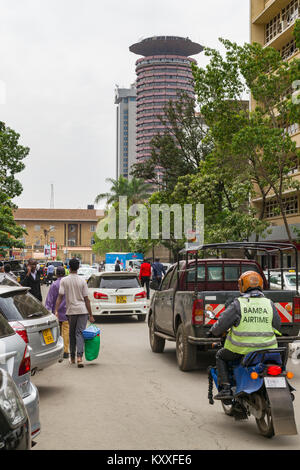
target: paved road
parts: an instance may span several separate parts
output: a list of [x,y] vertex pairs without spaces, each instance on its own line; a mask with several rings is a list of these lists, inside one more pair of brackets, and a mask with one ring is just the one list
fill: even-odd
[[[258,434],[254,418],[247,421],[237,422],[224,414],[220,404],[209,405],[207,398],[207,366],[213,362],[213,354],[204,353],[200,354],[201,370],[185,373],[179,371],[176,362],[174,343],[167,343],[165,352],[161,354],[152,353],[149,346],[147,323],[138,323],[135,318],[113,319],[102,319],[99,323],[101,330],[101,352],[97,360],[80,369],[66,361],[55,365],[37,374],[33,379],[39,390],[42,433],[37,439],[38,445],[33,449],[123,449],[173,449],[177,450],[186,449],[224,450],[229,449],[286,449],[299,449],[300,440],[299,436],[285,437],[278,437],[268,440]],[[291,367],[296,375],[293,385],[300,390],[300,365]],[[300,433],[300,392],[295,401],[296,417]]]

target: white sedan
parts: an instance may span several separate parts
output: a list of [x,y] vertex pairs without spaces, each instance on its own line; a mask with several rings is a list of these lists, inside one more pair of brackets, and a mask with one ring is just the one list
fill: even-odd
[[84,267],[80,267],[77,272],[78,275],[83,278],[87,281],[92,275],[97,273],[98,271],[97,269],[89,267],[88,268]]
[[93,315],[108,316],[106,315],[120,316],[137,315],[138,321],[145,321],[148,310],[148,304],[145,290],[141,286],[137,273],[131,272],[103,272],[92,275],[88,282],[89,297]]

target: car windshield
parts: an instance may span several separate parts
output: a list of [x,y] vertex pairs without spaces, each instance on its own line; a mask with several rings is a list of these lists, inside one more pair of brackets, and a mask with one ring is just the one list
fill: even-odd
[[140,286],[137,277],[117,277],[113,276],[115,277],[102,277],[100,283],[99,287],[101,288],[108,289],[122,289],[137,288]]
[[17,321],[42,317],[50,314],[48,310],[36,299],[31,294],[27,293],[28,294],[20,294],[11,296],[6,298],[0,297],[0,313],[9,321]]

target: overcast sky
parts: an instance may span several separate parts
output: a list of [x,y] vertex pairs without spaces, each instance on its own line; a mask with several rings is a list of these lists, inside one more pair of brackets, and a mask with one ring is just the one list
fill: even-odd
[[[224,37],[242,44],[249,41],[249,0],[239,0],[129,0],[0,0],[0,98],[4,83],[6,90],[6,103],[0,103],[0,120],[21,134],[21,143],[32,150],[25,161],[26,169],[18,176],[23,185],[23,194],[15,200],[19,207],[50,208],[51,184],[54,184],[55,208],[84,208],[93,202],[97,194],[110,189],[104,179],[116,176],[115,160],[116,138],[114,92],[116,83],[121,87],[127,87],[135,81],[135,62],[139,57],[129,52],[129,46],[140,39],[156,35],[179,35],[211,47],[219,47],[218,38]],[[206,61],[203,53],[194,57],[200,65],[205,65]]]

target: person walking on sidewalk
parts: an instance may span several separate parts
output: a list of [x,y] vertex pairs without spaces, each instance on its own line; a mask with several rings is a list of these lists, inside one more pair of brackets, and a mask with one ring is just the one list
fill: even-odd
[[[66,301],[64,296],[58,310],[58,317],[60,328],[60,333],[63,338],[64,344],[64,353],[63,358],[66,359],[69,357],[69,321],[66,315]],[[56,271],[57,280],[52,284],[49,290],[46,300],[45,305],[47,309],[53,313],[55,313],[55,309],[56,303],[59,293],[60,284],[62,279],[65,275],[65,270],[63,267],[59,266]]]
[[77,354],[77,363],[78,367],[83,367],[84,341],[82,333],[86,327],[88,319],[89,319],[91,323],[95,321],[92,314],[90,302],[88,296],[88,290],[86,281],[77,274],[80,264],[76,258],[71,259],[69,264],[70,270],[70,274],[62,279],[60,284],[59,293],[56,304],[55,313],[58,317],[58,310],[65,294],[67,312],[66,313],[69,319],[69,326],[70,330],[69,334],[70,348],[70,355],[71,363],[75,364],[75,357]]

